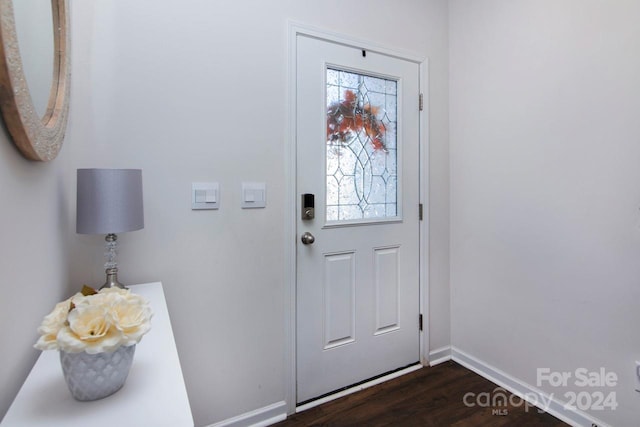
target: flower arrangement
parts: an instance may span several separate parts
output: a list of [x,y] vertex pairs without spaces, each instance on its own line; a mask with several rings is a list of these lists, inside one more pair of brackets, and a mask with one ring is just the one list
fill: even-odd
[[327,140],[333,143],[348,144],[358,133],[363,132],[365,133],[372,145],[374,150],[388,151],[384,141],[384,135],[386,131],[386,127],[382,121],[377,116],[380,109],[369,104],[363,104],[358,99],[356,93],[350,90],[345,90],[343,102],[335,102],[329,105],[327,109]]
[[81,291],[68,299],[57,304],[51,313],[45,316],[38,330],[40,337],[34,347],[41,350],[59,350],[69,353],[85,352],[91,354],[113,352],[122,346],[136,345],[151,328],[151,318],[153,314],[148,302],[141,296],[131,293],[128,289],[106,288],[97,291],[85,285]]

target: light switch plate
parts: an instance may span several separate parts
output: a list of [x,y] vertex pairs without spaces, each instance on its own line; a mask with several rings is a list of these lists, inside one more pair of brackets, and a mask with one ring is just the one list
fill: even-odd
[[192,210],[219,209],[220,200],[219,185],[218,183],[192,183]]
[[241,208],[245,209],[258,208],[266,208],[266,183],[250,182],[242,183],[241,204]]

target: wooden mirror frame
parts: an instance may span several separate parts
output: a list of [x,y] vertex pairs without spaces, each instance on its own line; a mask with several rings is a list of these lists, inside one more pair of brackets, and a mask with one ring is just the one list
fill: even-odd
[[27,85],[18,44],[12,0],[0,0],[0,108],[7,128],[20,152],[28,159],[39,161],[49,161],[56,157],[62,145],[68,119],[70,75],[69,42],[69,17],[67,0],[51,0],[53,25],[54,51],[53,78],[47,108],[43,118],[37,114]]

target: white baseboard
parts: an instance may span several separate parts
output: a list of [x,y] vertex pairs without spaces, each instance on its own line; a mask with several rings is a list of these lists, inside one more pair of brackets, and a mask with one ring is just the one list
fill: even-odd
[[454,347],[451,347],[451,359],[517,396],[522,399],[552,415],[570,425],[576,427],[590,426],[595,425],[599,427],[610,427],[609,425],[597,419],[582,411],[578,410],[567,409],[565,403],[556,399],[555,397],[543,392],[536,388],[519,380],[500,370]]
[[209,427],[264,427],[285,420],[287,416],[286,403],[287,402],[281,401],[270,405],[222,421],[208,426]]
[[[565,403],[514,377],[452,346],[447,346],[433,350],[429,354],[429,365],[432,366],[452,360],[467,368],[526,401],[574,427],[582,427],[595,425],[599,427],[612,427],[602,421],[591,416],[583,411],[566,409]],[[287,416],[287,402],[281,401],[214,424],[207,427],[264,427],[285,420]],[[406,369],[318,400],[297,408],[296,413],[304,410],[372,386],[423,367],[420,364]]]
[[447,362],[447,361],[451,360],[451,346],[446,346],[430,351],[428,359],[429,361],[429,366],[433,367],[441,363]]

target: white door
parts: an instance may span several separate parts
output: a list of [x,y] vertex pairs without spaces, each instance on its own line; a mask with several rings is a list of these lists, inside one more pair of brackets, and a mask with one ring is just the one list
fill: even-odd
[[[419,83],[419,65],[412,62],[306,36],[297,36],[297,110],[296,125],[298,211],[297,216],[297,402],[301,403],[419,361]],[[307,206],[314,198],[315,218],[303,220],[305,193]]]

